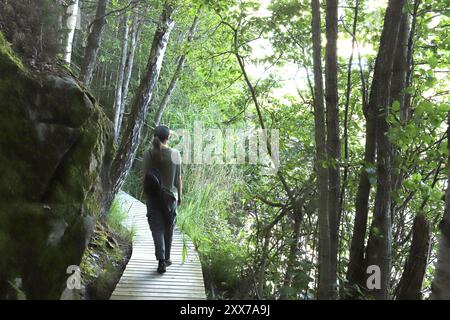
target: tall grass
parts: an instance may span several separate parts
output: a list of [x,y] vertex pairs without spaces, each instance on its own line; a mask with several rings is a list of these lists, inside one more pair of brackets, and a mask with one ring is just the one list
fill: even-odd
[[[229,292],[228,297],[233,297],[240,286],[242,269],[248,257],[247,248],[240,237],[242,233],[239,225],[236,225],[235,220],[245,219],[242,214],[240,195],[242,191],[242,172],[238,167],[222,165],[186,165],[183,175],[185,188],[183,201],[178,213],[177,225],[192,239],[199,252],[208,289],[224,292]],[[223,294],[219,297],[223,298]]]
[[204,241],[206,234],[210,233],[211,229],[209,229],[211,222],[221,220],[225,221],[228,214],[228,209],[231,207],[234,200],[234,193],[239,186],[239,171],[233,167],[221,165],[191,165],[185,169],[184,176],[184,194],[183,203],[179,211],[177,225],[190,236],[193,241],[199,246],[205,245]]
[[127,229],[124,225],[124,223],[128,215],[128,211],[123,209],[118,200],[115,198],[111,207],[110,212],[108,216],[107,221],[108,226],[118,234],[131,242],[135,234],[135,229],[133,225],[131,229]]

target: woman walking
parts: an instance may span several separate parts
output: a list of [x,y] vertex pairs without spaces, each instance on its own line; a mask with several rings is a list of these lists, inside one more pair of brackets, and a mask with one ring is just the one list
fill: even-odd
[[181,157],[179,151],[167,145],[171,135],[170,129],[167,126],[161,125],[155,128],[152,146],[145,154],[143,163],[144,173],[144,188],[147,199],[147,215],[154,242],[156,259],[159,261],[157,272],[162,273],[166,272],[166,266],[171,266],[170,253],[173,234],[176,218],[176,208],[180,205],[182,192],[181,167]]

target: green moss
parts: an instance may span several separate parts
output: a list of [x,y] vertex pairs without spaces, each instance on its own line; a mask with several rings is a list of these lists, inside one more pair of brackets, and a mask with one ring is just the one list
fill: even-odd
[[[97,223],[94,234],[87,249],[84,254],[80,266],[82,274],[82,278],[87,288],[89,298],[94,299],[108,299],[110,295],[121,275],[127,259],[129,258],[126,248],[127,245],[119,244],[116,239],[126,240],[116,233],[117,232],[108,225],[101,223]],[[132,242],[127,241],[129,247]]]
[[[21,71],[25,71],[25,69],[21,61],[13,52],[11,48],[9,43],[6,40],[1,32],[0,33],[0,66],[1,64],[4,69],[11,68],[16,70],[18,69]],[[3,68],[2,71],[4,71]]]

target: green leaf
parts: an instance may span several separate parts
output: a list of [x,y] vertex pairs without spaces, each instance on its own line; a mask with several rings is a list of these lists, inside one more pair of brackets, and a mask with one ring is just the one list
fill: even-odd
[[400,102],[396,100],[396,102],[395,100],[392,104],[392,110],[395,111],[399,111],[400,109]]
[[433,69],[437,67],[439,61],[437,57],[434,55],[430,57],[429,62],[430,67]]
[[183,240],[182,257],[182,264],[184,264],[186,260],[188,254],[186,240],[183,236]]
[[415,188],[415,185],[413,181],[409,180],[405,180],[403,183],[403,184],[407,189],[411,189],[410,190]]
[[420,182],[422,179],[422,175],[418,173],[416,173],[411,176],[412,180],[417,181],[415,182]]
[[450,110],[450,104],[440,104],[439,106],[438,104],[437,110],[440,112],[449,112]]
[[441,153],[445,155],[447,155],[448,151],[448,147],[447,144],[443,143],[441,143],[439,147],[440,154]]
[[426,112],[430,113],[433,112],[434,104],[429,101],[425,100],[424,100],[422,101],[421,101],[417,109],[417,111],[420,115],[424,113],[422,112]]

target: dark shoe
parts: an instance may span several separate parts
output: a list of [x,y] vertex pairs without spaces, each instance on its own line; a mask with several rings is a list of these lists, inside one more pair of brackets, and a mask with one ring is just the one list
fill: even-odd
[[161,259],[162,260],[159,260],[158,268],[157,271],[158,273],[162,273],[166,272],[166,265],[165,260]]
[[172,265],[172,261],[170,259],[166,259],[165,261],[165,265],[168,266]]

